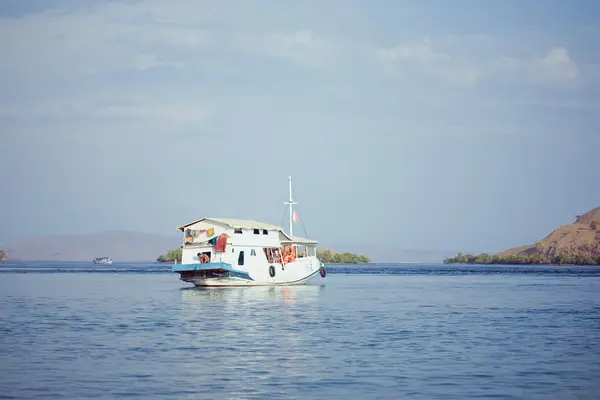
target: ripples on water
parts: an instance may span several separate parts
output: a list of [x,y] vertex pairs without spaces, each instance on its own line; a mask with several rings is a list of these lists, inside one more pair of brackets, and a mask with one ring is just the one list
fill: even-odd
[[600,269],[591,267],[493,267],[426,265],[329,266],[326,286],[193,289],[180,282],[167,265],[138,263],[97,266],[90,263],[4,263],[0,269],[0,398],[157,398],[282,398],[322,399],[411,398],[433,399],[496,398],[545,399],[597,398],[600,391]]

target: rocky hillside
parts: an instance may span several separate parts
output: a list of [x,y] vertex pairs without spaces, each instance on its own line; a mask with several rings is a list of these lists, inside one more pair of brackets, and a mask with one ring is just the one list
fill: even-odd
[[554,257],[562,254],[571,257],[600,257],[600,206],[578,217],[573,223],[559,227],[543,239],[537,243],[507,250],[498,254],[498,256],[517,256],[541,254],[546,257]]
[[494,255],[482,254],[477,256],[459,253],[456,257],[448,258],[443,262],[448,263],[487,264],[565,264],[588,265],[600,265],[600,206],[577,217],[573,223],[559,227],[539,242],[532,244],[510,249]]

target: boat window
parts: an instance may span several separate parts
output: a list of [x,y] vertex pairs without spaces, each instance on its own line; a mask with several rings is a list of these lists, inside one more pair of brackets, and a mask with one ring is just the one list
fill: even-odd
[[297,258],[306,257],[306,246],[298,246],[300,245],[296,246],[297,250]]
[[244,265],[244,251],[240,251],[238,258],[238,265]]
[[268,235],[268,231],[265,229],[263,229],[263,235]]
[[280,250],[277,248],[264,248],[265,255],[269,263],[273,263],[273,262],[277,263],[281,261],[280,256]]
[[250,255],[252,256],[256,256],[256,254],[255,249],[251,249]]
[[234,231],[235,234],[242,234],[242,229],[240,228],[235,228]]
[[260,234],[260,230],[258,229],[254,229],[254,234],[259,235]]

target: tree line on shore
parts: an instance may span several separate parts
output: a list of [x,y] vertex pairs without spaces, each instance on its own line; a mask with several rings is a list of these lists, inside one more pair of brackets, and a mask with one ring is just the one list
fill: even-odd
[[[352,264],[368,263],[371,261],[368,257],[347,252],[343,253],[337,253],[329,249],[317,249],[317,255],[318,259],[325,263]],[[181,262],[182,256],[182,249],[180,248],[169,251],[165,254],[159,256],[156,261],[159,262]]]
[[596,256],[580,254],[569,254],[565,253],[551,254],[536,253],[532,254],[506,255],[492,255],[485,253],[477,255],[463,254],[459,252],[455,257],[446,258],[443,262],[446,264],[486,264],[491,265],[495,264],[508,265],[533,265],[537,264],[542,265],[600,265],[600,256]]
[[0,261],[5,261],[6,259],[6,253],[2,250],[0,250]]
[[343,253],[338,253],[333,251],[329,249],[317,249],[317,258],[324,263],[343,264],[356,264],[369,263],[370,259],[363,255],[359,255],[347,252]]
[[180,248],[176,248],[178,249],[171,250],[167,252],[167,254],[160,255],[157,259],[156,261],[159,262],[181,262],[182,256],[182,249]]

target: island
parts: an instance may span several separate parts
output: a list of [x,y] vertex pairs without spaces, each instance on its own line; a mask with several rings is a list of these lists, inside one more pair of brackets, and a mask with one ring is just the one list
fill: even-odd
[[492,264],[529,265],[533,264],[550,265],[600,265],[600,206],[582,215],[578,215],[573,223],[557,228],[542,240],[536,243],[506,250],[497,254],[490,255],[486,253],[475,255],[458,253],[455,257],[446,258],[443,262],[447,264]]
[[[317,256],[323,263],[334,264],[359,264],[368,263],[371,261],[368,257],[347,252],[343,253],[339,253],[329,249],[317,249]],[[170,251],[165,254],[159,256],[156,261],[160,263],[166,263],[181,262],[182,252],[181,247]]]
[[370,259],[363,255],[359,255],[347,252],[343,253],[339,253],[334,251],[330,249],[317,249],[317,258],[324,263],[333,264],[362,264],[369,263]]
[[6,253],[2,250],[0,250],[0,262],[5,261],[6,261]]
[[161,255],[158,257],[156,261],[160,263],[175,262],[179,262],[180,264],[182,257],[182,249],[180,248],[176,248],[178,249],[171,250],[166,253],[168,254]]

